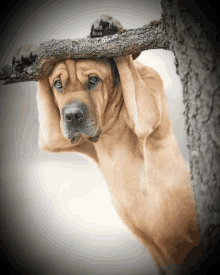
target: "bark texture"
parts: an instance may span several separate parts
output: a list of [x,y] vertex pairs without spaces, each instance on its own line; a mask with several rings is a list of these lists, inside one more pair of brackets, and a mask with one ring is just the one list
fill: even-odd
[[123,33],[107,36],[100,38],[88,38],[72,40],[52,40],[42,43],[39,48],[35,62],[29,66],[8,66],[0,67],[0,80],[5,80],[4,84],[8,84],[20,82],[31,81],[44,78],[49,74],[54,64],[60,60],[70,58],[80,58],[103,57],[103,56],[113,58],[111,57],[123,56],[139,52],[149,49],[167,49],[167,41],[164,39],[162,23],[159,21],[154,21],[149,24],[142,27],[142,28],[132,30],[125,30]]
[[[196,268],[199,274],[208,274],[206,269],[215,262],[219,260],[220,220],[220,84],[219,51],[218,44],[214,43],[217,37],[217,33],[213,27],[212,21],[207,20],[207,7],[209,10],[209,5],[201,7],[194,2],[171,0],[161,0],[163,12],[162,19],[167,36],[168,48],[173,51],[176,59],[176,67],[183,86],[183,94],[185,109],[185,115],[186,127],[190,160],[191,180],[194,191],[198,216],[199,227],[201,232],[202,258],[198,259],[197,263],[186,273],[186,269],[182,274],[192,274]],[[201,252],[197,249],[188,255],[188,259]],[[214,35],[209,35],[211,31]]]

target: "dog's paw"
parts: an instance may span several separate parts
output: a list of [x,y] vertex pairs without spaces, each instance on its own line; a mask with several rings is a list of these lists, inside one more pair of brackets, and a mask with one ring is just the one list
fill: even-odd
[[123,28],[120,22],[112,17],[108,15],[102,15],[102,16],[94,21],[91,27],[90,37],[92,38],[95,37],[100,37],[108,35],[112,35],[114,34],[123,32]]
[[32,64],[35,60],[37,56],[38,47],[34,44],[30,45],[25,45],[17,50],[15,54],[12,59],[12,65],[16,65],[21,66],[26,65],[28,66]]

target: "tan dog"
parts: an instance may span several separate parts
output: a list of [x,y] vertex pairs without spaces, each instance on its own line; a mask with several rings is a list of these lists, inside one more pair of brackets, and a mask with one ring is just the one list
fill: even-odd
[[[40,130],[40,149],[52,152],[76,152],[90,157],[97,162],[108,184],[111,194],[113,203],[120,217],[142,244],[149,249],[159,268],[161,275],[163,271],[170,272],[168,267],[177,265],[183,261],[186,255],[199,241],[199,234],[195,209],[195,203],[192,193],[188,169],[179,150],[170,119],[162,81],[156,71],[133,60],[132,56],[114,58],[117,68],[111,60],[105,59],[83,59],[73,60],[69,59],[56,64],[48,79],[38,81],[39,85],[38,101]],[[102,26],[103,21],[113,20],[110,16],[94,23]],[[119,74],[117,78],[117,69]]]

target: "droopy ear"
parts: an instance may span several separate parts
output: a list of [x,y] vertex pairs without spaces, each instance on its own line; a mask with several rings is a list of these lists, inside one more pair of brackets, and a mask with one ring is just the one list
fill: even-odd
[[40,129],[41,134],[40,135],[40,149],[44,150],[44,148],[48,147],[49,151],[55,151],[65,149],[72,147],[69,141],[65,139],[61,132],[60,125],[60,116],[58,108],[55,104],[53,95],[51,87],[48,80],[38,80],[38,89],[39,89],[37,98],[38,104],[39,119]]
[[39,117],[40,132],[39,135],[39,146],[41,150],[52,152],[72,152],[84,155],[91,158],[98,163],[98,158],[93,144],[89,143],[85,141],[82,142],[77,145],[72,145],[69,140],[64,137],[61,131],[60,124],[60,114],[58,109],[54,101],[54,98],[52,90],[48,80],[38,80],[38,89],[39,89],[37,97]]
[[[124,57],[119,57],[114,59],[116,63],[118,70],[120,78],[120,82],[122,90],[128,118],[127,121],[129,127],[134,131],[138,138],[146,138],[157,128],[161,121],[162,103],[161,97],[163,88],[162,82],[158,74],[154,70],[139,63],[134,63],[138,61],[133,60],[131,55]],[[136,64],[139,64],[140,68],[137,68]]]

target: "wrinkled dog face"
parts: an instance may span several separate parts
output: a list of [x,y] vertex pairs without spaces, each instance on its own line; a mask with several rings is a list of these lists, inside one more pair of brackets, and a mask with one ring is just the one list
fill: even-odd
[[49,77],[49,81],[54,95],[54,101],[60,112],[60,124],[61,130],[65,138],[69,139],[73,144],[77,144],[80,140],[82,136],[87,140],[91,142],[97,142],[101,133],[103,124],[105,109],[108,102],[109,94],[114,89],[114,85],[112,75],[112,69],[107,59],[79,59],[75,60],[71,59],[67,59],[55,65],[55,66]]

